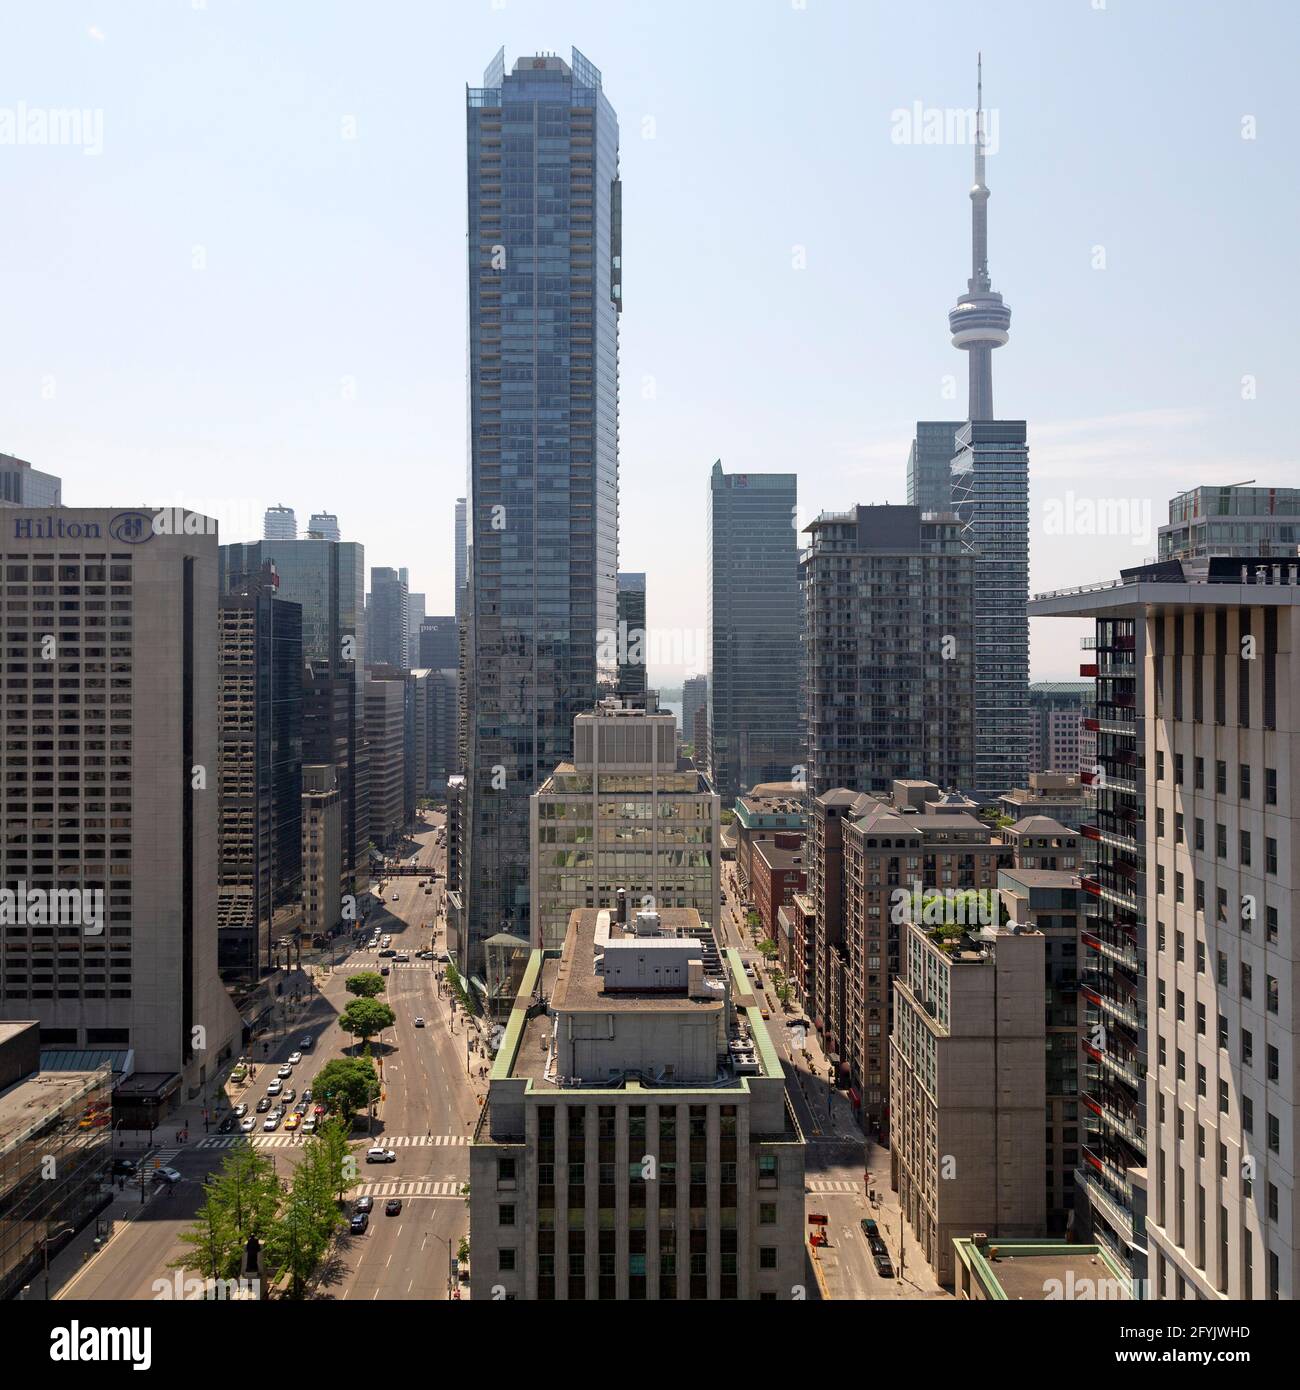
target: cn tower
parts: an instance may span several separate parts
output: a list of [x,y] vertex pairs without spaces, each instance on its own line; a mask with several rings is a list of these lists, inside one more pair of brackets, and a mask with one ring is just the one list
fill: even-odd
[[987,206],[990,193],[985,181],[985,154],[982,100],[982,53],[977,60],[977,104],[974,164],[975,178],[970,193],[972,205],[972,272],[968,287],[948,316],[953,346],[966,352],[969,359],[969,389],[968,420],[993,420],[991,350],[1008,342],[1011,312],[999,293],[992,291],[988,265]]

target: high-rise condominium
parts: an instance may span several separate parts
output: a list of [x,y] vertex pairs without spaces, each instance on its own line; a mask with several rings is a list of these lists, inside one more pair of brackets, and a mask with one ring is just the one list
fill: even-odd
[[708,637],[711,666],[708,714],[711,779],[726,804],[758,783],[790,781],[805,761],[800,685],[802,620],[796,521],[797,479],[795,474],[725,474],[720,461],[714,464],[710,475]]
[[295,540],[297,536],[296,516],[293,508],[277,504],[267,509],[264,515],[263,539],[269,541]]
[[553,54],[522,57],[507,76],[501,51],[467,99],[470,442],[467,839],[462,875],[466,919],[451,921],[451,947],[471,977],[482,969],[482,941],[504,930],[529,938],[528,798],[545,776],[571,753],[573,719],[615,686],[617,653],[599,634],[615,631],[618,524],[618,329],[621,298],[621,189],[618,166],[618,124],[596,68],[575,49],[571,65]]
[[466,604],[467,563],[466,498],[458,498],[455,503],[454,524],[454,597],[455,617],[458,623],[464,618]]
[[961,523],[950,513],[924,516],[916,506],[859,506],[850,512],[822,514],[805,529],[812,539],[803,556],[807,641],[808,786],[814,796],[838,787],[885,793],[896,779],[926,778],[945,788],[969,789],[974,775],[975,727],[972,707],[974,558],[961,539]]
[[956,436],[964,421],[918,421],[907,464],[906,487],[906,502],[917,507],[924,513],[950,512],[955,510],[952,493],[951,463],[956,452]]
[[337,515],[329,513],[315,513],[310,518],[308,530],[311,537],[337,542],[341,539],[339,524]]
[[621,572],[618,576],[617,602],[618,694],[622,696],[644,696],[647,688],[648,639],[646,609],[646,577],[644,573]]
[[48,895],[40,922],[8,903],[0,946],[0,1019],[38,1019],[45,1046],[134,1053],[135,1095],[161,1113],[215,1075],[241,1044],[240,1022],[217,973],[217,593],[216,523],[198,517],[206,534],[154,533],[151,512],[53,508],[0,512],[0,639],[6,691],[0,721],[7,751],[0,842],[0,884]]
[[1158,558],[1204,558],[1211,555],[1254,556],[1296,556],[1300,547],[1300,488],[1233,485],[1197,487],[1174,496],[1169,503],[1168,522],[1158,529]]
[[329,763],[335,767],[343,806],[343,893],[359,893],[368,881],[368,774],[366,759],[362,681],[367,652],[364,616],[364,549],[359,543],[303,539],[293,541],[244,543],[219,547],[219,592],[233,592],[252,575],[260,574],[265,562],[274,562],[280,598],[298,603],[302,610],[302,657],[304,668],[303,762]]
[[1096,842],[1097,867],[1081,881],[1096,908],[1082,935],[1088,953],[1083,980],[1087,1120],[1075,1211],[1101,1241],[1128,1255],[1133,1276],[1149,1279],[1151,1296],[1178,1299],[1294,1299],[1300,1289],[1300,1245],[1296,1233],[1295,1151],[1297,1124],[1295,896],[1300,827],[1292,812],[1298,768],[1295,691],[1300,688],[1300,559],[1214,557],[1198,561],[1172,559],[1124,571],[1120,584],[1035,599],[1034,614],[1095,619],[1095,659],[1083,669],[1097,680],[1096,822],[1084,832]]

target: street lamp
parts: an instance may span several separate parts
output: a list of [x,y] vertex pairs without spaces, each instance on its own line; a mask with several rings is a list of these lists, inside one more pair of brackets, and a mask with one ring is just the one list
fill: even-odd
[[443,1237],[434,1232],[428,1232],[433,1238],[441,1241],[447,1246],[448,1252],[447,1297],[448,1301],[452,1301],[454,1285],[453,1263],[454,1255],[449,1237]]
[[44,1275],[44,1291],[45,1301],[50,1301],[49,1272],[49,1242],[67,1232],[75,1233],[76,1227],[69,1224],[52,1233],[47,1233],[42,1243],[43,1251]]

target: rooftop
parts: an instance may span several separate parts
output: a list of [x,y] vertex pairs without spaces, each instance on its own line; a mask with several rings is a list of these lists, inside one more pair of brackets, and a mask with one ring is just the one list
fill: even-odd
[[1039,1240],[1007,1240],[991,1238],[977,1245],[973,1238],[956,1238],[953,1243],[958,1260],[969,1269],[972,1280],[982,1286],[986,1298],[995,1301],[1058,1300],[1085,1298],[1127,1299],[1131,1297],[1129,1279],[1102,1247],[1046,1238]]
[[60,1108],[74,1104],[100,1087],[108,1088],[109,1076],[106,1070],[96,1071],[76,1071],[40,1072],[18,1082],[0,1094],[0,1153],[5,1152],[27,1135],[44,1127]]

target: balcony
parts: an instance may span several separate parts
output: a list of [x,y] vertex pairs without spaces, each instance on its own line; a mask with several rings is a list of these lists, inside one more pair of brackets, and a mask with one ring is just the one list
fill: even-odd
[[1085,998],[1104,1013],[1135,1030],[1139,1027],[1139,1015],[1135,996],[1126,995],[1112,984],[1102,985],[1094,979],[1080,983],[1080,989]]
[[1081,1091],[1081,1098],[1086,1107],[1102,1118],[1111,1130],[1121,1135],[1141,1151],[1145,1146],[1145,1132],[1138,1120],[1138,1113],[1129,1093],[1121,1088],[1112,1087],[1103,1082],[1089,1081],[1089,1088]]
[[1119,1081],[1139,1089],[1145,1084],[1143,1071],[1137,1064],[1137,1054],[1117,1051],[1112,1049],[1103,1050],[1093,1047],[1091,1043],[1085,1040],[1081,1043],[1085,1055],[1098,1066],[1108,1072]]
[[1118,964],[1136,973],[1140,967],[1135,941],[1123,931],[1110,926],[1102,926],[1081,931],[1081,936],[1085,945]]
[[1098,665],[1095,663],[1081,663],[1079,669],[1080,676],[1086,678],[1096,678],[1098,674]]
[[1075,1170],[1077,1183],[1081,1183],[1087,1190],[1090,1203],[1103,1214],[1116,1233],[1127,1239],[1131,1237],[1134,1225],[1134,1215],[1131,1205],[1130,1189],[1128,1183],[1115,1183],[1102,1176],[1108,1171],[1100,1166],[1100,1160],[1094,1158],[1091,1151],[1084,1147],[1085,1163]]

